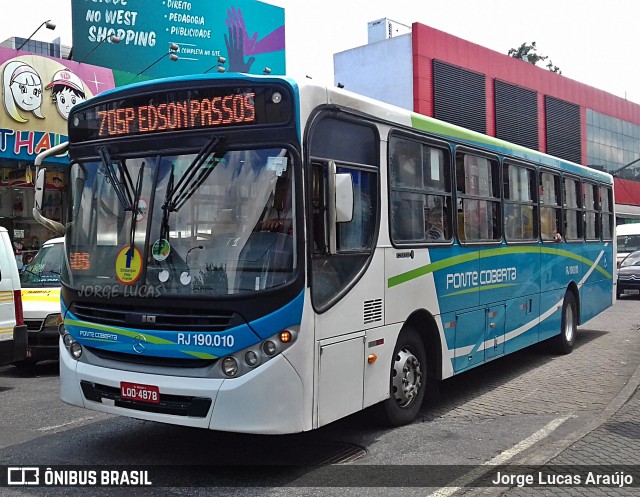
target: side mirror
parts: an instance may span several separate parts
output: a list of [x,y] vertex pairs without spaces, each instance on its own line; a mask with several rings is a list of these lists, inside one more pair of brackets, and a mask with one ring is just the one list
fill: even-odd
[[46,173],[46,169],[43,168],[38,171],[36,179],[35,187],[34,204],[34,210],[36,210],[41,214],[43,204],[44,200],[44,195],[46,186],[45,183]]
[[346,222],[350,222],[353,216],[354,200],[353,183],[352,176],[347,173],[336,173],[335,177],[336,219],[336,223]]
[[337,253],[337,223],[351,221],[353,214],[354,200],[353,187],[353,183],[351,175],[347,173],[337,173],[337,167],[334,161],[329,161],[328,166],[328,224],[329,252],[333,254]]
[[49,219],[43,216],[42,212],[42,208],[44,201],[44,196],[46,188],[46,168],[42,168],[38,170],[36,178],[34,199],[33,216],[36,221],[53,231],[59,235],[64,235],[66,229],[61,223]]

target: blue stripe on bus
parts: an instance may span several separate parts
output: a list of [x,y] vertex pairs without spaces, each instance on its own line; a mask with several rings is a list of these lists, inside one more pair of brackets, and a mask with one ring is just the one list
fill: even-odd
[[238,351],[254,345],[288,327],[299,325],[301,321],[304,298],[304,292],[302,292],[288,304],[268,315],[247,324],[241,325],[221,332],[205,331],[153,330],[128,327],[119,327],[87,322],[79,319],[63,306],[64,323],[66,330],[73,339],[86,346],[94,346],[108,351],[138,355],[177,358],[215,359]]

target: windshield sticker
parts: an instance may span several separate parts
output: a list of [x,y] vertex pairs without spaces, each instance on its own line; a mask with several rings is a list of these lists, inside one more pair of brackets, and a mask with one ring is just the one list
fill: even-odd
[[163,283],[167,281],[169,278],[169,271],[165,269],[163,269],[158,273],[158,277],[159,281]]
[[185,271],[181,273],[180,277],[180,281],[183,286],[189,285],[190,284],[192,279],[190,274],[186,271]]
[[135,283],[140,276],[142,267],[142,257],[139,249],[134,248],[133,253],[128,245],[120,250],[116,258],[116,277],[122,284],[129,285]]
[[165,239],[159,239],[154,242],[152,249],[152,255],[155,260],[160,262],[165,260],[169,255],[171,249],[169,241]]
[[267,160],[266,169],[271,171],[275,171],[277,177],[281,176],[283,172],[287,171],[287,157],[281,157],[268,157]]
[[138,201],[136,216],[136,222],[140,222],[144,220],[146,217],[148,209],[148,202],[144,197],[140,197]]

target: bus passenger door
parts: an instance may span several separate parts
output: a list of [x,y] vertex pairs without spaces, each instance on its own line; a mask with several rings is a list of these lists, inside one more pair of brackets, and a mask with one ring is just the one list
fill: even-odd
[[[387,379],[389,373],[387,364],[381,361],[371,366],[365,361],[365,337],[368,329],[380,327],[383,323],[384,269],[384,251],[375,249],[375,241],[378,191],[377,170],[366,167],[352,167],[330,161],[326,163],[319,162],[313,166],[312,189],[312,204],[313,208],[311,258],[311,296],[315,311],[315,337],[318,343],[319,363],[317,381],[316,426],[321,426],[363,408],[364,398],[365,366],[369,375],[380,369]],[[352,195],[341,195],[339,181],[345,181]],[[351,197],[352,201],[340,202],[339,198]],[[351,209],[342,209],[352,203]],[[347,210],[351,216],[343,215]]]
[[506,313],[506,309],[505,305],[496,305],[486,309],[486,325],[485,348],[485,359],[488,361],[504,354],[505,317]]

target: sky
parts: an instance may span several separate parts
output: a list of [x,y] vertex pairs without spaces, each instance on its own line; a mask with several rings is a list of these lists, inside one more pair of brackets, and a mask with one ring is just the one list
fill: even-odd
[[[640,2],[633,0],[539,0],[533,2],[518,2],[511,0],[267,0],[263,2],[285,8],[287,70],[290,75],[309,75],[320,82],[333,85],[333,54],[367,44],[367,23],[384,17],[403,24],[421,23],[505,54],[512,48],[535,41],[540,55],[546,55],[567,77],[640,104],[640,66],[638,54],[638,20],[640,16]],[[71,45],[71,0],[22,0],[11,10],[16,13],[0,15],[0,41],[13,36],[28,37],[39,24],[49,19],[57,25],[55,32],[41,28],[33,38],[48,42],[60,36],[62,44]],[[393,61],[380,60],[381,71],[392,68]],[[137,1],[161,1],[157,0],[127,0],[131,4]],[[85,0],[109,2],[113,0]]]

